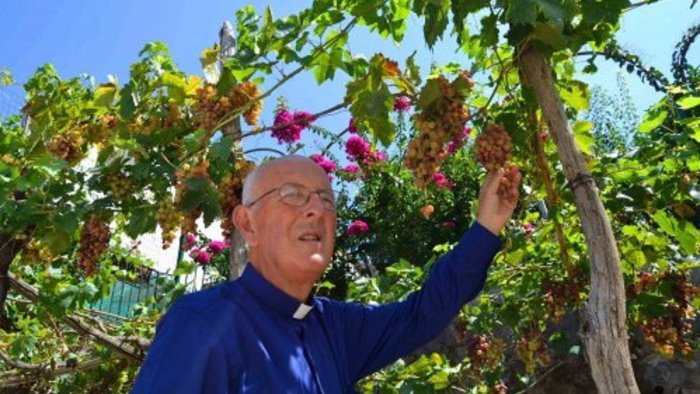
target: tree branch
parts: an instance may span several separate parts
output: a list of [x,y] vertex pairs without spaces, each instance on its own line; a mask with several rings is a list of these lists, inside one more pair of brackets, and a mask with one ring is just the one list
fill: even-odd
[[120,359],[121,357],[116,356],[105,359],[99,358],[92,359],[75,365],[70,365],[62,364],[51,370],[47,370],[42,366],[37,366],[38,368],[29,373],[19,373],[15,371],[11,371],[0,373],[0,388],[7,388],[25,385],[29,384],[38,380],[42,377],[53,377],[78,372],[95,368],[107,363]]
[[[144,358],[144,352],[150,344],[149,340],[141,337],[139,341],[130,340],[133,338],[117,337],[113,336],[94,327],[86,323],[80,318],[73,316],[65,316],[62,320],[81,335],[90,337],[105,346],[120,354],[121,356],[137,362],[142,362]],[[9,273],[9,280],[12,287],[26,298],[35,303],[38,301],[38,291],[29,284]],[[137,344],[139,348],[135,348],[125,342],[133,342]]]

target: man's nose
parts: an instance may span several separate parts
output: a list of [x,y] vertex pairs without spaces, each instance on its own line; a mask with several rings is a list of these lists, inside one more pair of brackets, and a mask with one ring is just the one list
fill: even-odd
[[319,215],[319,216],[323,213],[324,209],[323,202],[319,194],[320,193],[311,193],[311,194],[305,208],[306,212],[306,216]]

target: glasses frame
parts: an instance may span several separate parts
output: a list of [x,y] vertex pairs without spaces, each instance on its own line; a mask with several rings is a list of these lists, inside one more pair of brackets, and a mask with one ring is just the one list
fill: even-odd
[[[262,193],[260,196],[249,203],[243,205],[249,208],[274,192],[278,192],[279,201],[280,201],[286,205],[294,207],[301,207],[307,205],[313,194],[317,194],[321,200],[323,208],[328,211],[335,212],[336,208],[334,194],[332,190],[325,189],[313,191],[302,185],[294,183],[284,183],[279,186]],[[290,204],[281,193],[282,190],[287,187],[293,187],[303,192],[306,197],[304,202],[299,205]],[[328,206],[329,202],[323,198],[321,194],[325,192],[329,194],[332,198],[332,206]]]

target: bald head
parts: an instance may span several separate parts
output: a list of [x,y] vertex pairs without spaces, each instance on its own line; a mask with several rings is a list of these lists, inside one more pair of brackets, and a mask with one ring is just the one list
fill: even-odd
[[[275,187],[280,185],[268,185],[272,182],[284,182],[285,174],[291,171],[299,172],[310,177],[322,176],[327,179],[325,171],[314,161],[306,157],[298,155],[289,155],[271,160],[257,167],[247,175],[244,181],[242,196],[242,202],[244,206],[250,203],[260,194],[271,187]],[[330,185],[328,181],[328,187],[330,190]]]

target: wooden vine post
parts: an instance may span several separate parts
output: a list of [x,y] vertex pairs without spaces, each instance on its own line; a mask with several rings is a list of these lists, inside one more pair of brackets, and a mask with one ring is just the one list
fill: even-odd
[[[237,228],[232,231],[230,240],[229,263],[229,280],[233,280],[240,277],[247,262],[247,250],[245,246],[245,241]],[[225,21],[219,33],[220,39],[220,58],[222,63],[227,59],[232,58],[236,53],[236,42],[233,33],[233,29],[230,21]],[[232,149],[234,158],[240,158],[243,154],[241,139],[242,132],[240,116],[223,126],[222,135],[231,137],[234,141]]]
[[529,45],[519,52],[519,65],[526,85],[533,89],[536,98],[556,145],[566,178],[575,197],[575,203],[579,212],[591,263],[591,285],[590,296],[583,313],[580,335],[585,346],[593,378],[600,394],[640,394],[635,380],[630,356],[626,323],[625,291],[619,255],[612,229],[593,178],[588,170],[584,157],[576,145],[559,95],[553,83],[552,69],[541,52]]

